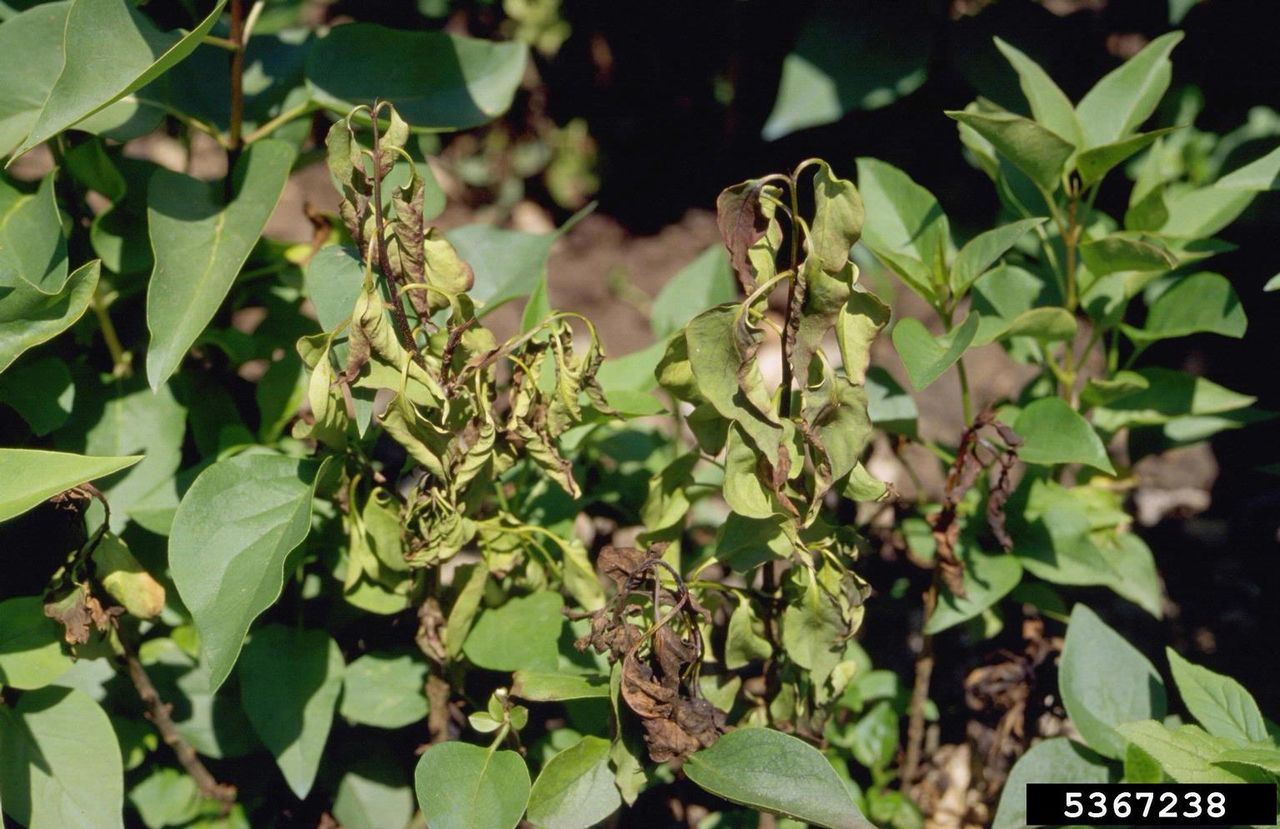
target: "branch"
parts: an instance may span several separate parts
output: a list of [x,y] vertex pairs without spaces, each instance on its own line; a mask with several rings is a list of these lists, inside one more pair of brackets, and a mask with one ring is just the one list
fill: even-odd
[[139,658],[136,650],[116,622],[116,624],[129,676],[147,710],[146,716],[153,722],[165,743],[173,750],[179,762],[196,783],[203,797],[222,802],[224,815],[236,800],[236,789],[233,785],[220,783],[204,765],[193,748],[179,733],[170,715],[172,706],[162,700]]
[[242,150],[242,131],[244,100],[243,91],[243,72],[245,53],[245,34],[243,0],[230,0],[230,41],[234,46],[230,62],[230,106],[226,177],[224,182],[225,200],[229,203],[233,196],[233,179],[234,169]]

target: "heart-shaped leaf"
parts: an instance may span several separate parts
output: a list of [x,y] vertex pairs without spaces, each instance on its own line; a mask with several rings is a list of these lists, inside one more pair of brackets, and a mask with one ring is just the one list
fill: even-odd
[[283,583],[283,566],[288,555],[309,532],[313,486],[320,464],[276,455],[250,454],[219,461],[202,472],[185,495],[174,518],[169,541],[169,560],[172,577],[200,635],[201,648],[209,673],[209,688],[217,689],[232,670],[252,621],[279,597]]
[[123,829],[123,771],[120,746],[107,714],[84,692],[70,688],[48,687],[23,693],[13,705],[0,706],[0,794],[5,813],[27,829]]
[[919,392],[930,385],[959,360],[972,343],[979,327],[980,315],[974,311],[958,326],[947,335],[936,337],[929,333],[922,322],[913,318],[902,319],[894,326],[891,337],[894,345],[906,369],[912,386]]
[[1051,397],[1034,401],[1021,412],[1012,428],[1025,440],[1018,453],[1021,459],[1030,463],[1053,465],[1065,463],[1083,463],[1109,474],[1116,474],[1106,449],[1093,426],[1061,398]]
[[493,750],[455,741],[437,744],[426,751],[418,763],[415,774],[415,786],[419,804],[430,829],[514,829],[523,816],[530,797],[530,779],[525,761],[517,752]]

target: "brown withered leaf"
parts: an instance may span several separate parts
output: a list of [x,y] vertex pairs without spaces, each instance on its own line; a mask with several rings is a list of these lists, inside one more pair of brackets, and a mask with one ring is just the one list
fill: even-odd
[[643,724],[645,732],[644,739],[651,758],[655,763],[668,762],[682,759],[704,747],[698,739],[686,731],[671,719],[644,719]]
[[106,609],[97,598],[93,596],[86,585],[76,585],[72,590],[61,598],[44,603],[44,614],[58,622],[65,628],[64,639],[69,644],[83,644],[88,643],[92,627],[101,633],[110,629],[112,617],[120,615],[125,612],[123,607],[116,606]]
[[616,590],[620,592],[624,591],[629,581],[649,557],[648,552],[632,547],[615,547],[609,544],[600,551],[597,561],[597,568],[600,574],[613,582]]
[[448,661],[448,651],[442,638],[447,622],[438,600],[434,597],[428,597],[420,606],[418,612],[419,626],[415,639],[421,651],[431,659],[442,665]]
[[726,715],[707,700],[698,698],[679,701],[675,706],[675,721],[678,726],[697,740],[701,747],[710,747],[725,730]]
[[642,719],[665,718],[672,716],[674,703],[678,700],[678,692],[655,679],[654,672],[649,666],[640,661],[634,650],[624,657],[620,687],[621,694],[628,707]]
[[765,235],[769,222],[759,207],[764,181],[753,179],[723,190],[717,198],[717,222],[723,241],[730,254],[731,265],[745,292],[749,294],[756,289],[756,271],[748,257],[748,250]]

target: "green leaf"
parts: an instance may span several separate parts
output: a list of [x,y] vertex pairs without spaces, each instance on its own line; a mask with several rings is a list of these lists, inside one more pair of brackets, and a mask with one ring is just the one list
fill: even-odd
[[1049,341],[1073,340],[1077,331],[1076,317],[1057,303],[1041,278],[1019,267],[1002,265],[981,276],[973,286],[971,310],[979,315],[980,322],[973,343],[975,347],[1020,336]]
[[63,64],[62,39],[70,2],[56,2],[37,5],[13,17],[8,17],[0,27],[0,76],[6,79],[0,87],[0,154],[7,154],[19,145],[30,131]]
[[0,521],[5,521],[23,513],[51,497],[86,482],[107,476],[133,465],[142,460],[142,456],[116,457],[93,457],[61,452],[25,449],[0,448]]
[[700,392],[722,417],[734,421],[735,428],[750,439],[755,449],[776,465],[783,430],[773,413],[773,404],[758,364],[751,356],[755,346],[751,332],[744,333],[744,325],[738,325],[741,306],[731,303],[718,306],[698,315],[685,328],[685,338],[688,348],[688,361]]
[[1051,466],[1066,463],[1079,463],[1088,465],[1113,476],[1115,471],[1102,442],[1091,424],[1062,399],[1051,397],[1037,400],[1022,410],[1012,427],[1025,441],[1018,451],[1019,457],[1026,462]]
[[664,338],[677,331],[697,315],[712,306],[732,301],[737,295],[737,283],[724,245],[716,244],[708,248],[665,283],[650,308],[650,321],[655,337]]
[[1201,725],[1212,735],[1242,743],[1268,740],[1265,723],[1255,700],[1242,685],[1233,679],[1189,662],[1170,648],[1165,648],[1175,684],[1186,707]]
[[1058,188],[1066,161],[1075,150],[1074,146],[1063,138],[1032,120],[1010,113],[985,113],[965,111],[945,111],[947,115],[972,129],[991,143],[998,152],[1033,181],[1043,192],[1052,193]]
[[1259,782],[1265,778],[1260,776],[1255,780],[1213,764],[1215,759],[1236,747],[1229,740],[1210,735],[1196,725],[1182,725],[1172,730],[1159,722],[1148,719],[1119,725],[1117,731],[1126,739],[1156,760],[1168,778],[1177,783],[1226,783]]
[[973,341],[979,325],[980,316],[977,312],[971,314],[947,335],[936,337],[929,333],[922,322],[913,318],[900,319],[893,328],[891,339],[907,371],[911,384],[916,391],[921,391],[936,380],[949,368],[958,361]]
[[67,242],[55,196],[55,179],[59,172],[55,171],[44,177],[35,193],[25,195],[0,178],[0,289],[26,284],[45,294],[55,295],[61,292],[68,277]]
[[1164,135],[1179,129],[1179,127],[1169,127],[1138,134],[1113,142],[1097,146],[1080,153],[1076,158],[1075,166],[1085,187],[1091,186],[1100,180],[1114,167],[1148,146]]
[[917,434],[918,409],[912,396],[898,384],[890,374],[881,367],[872,367],[867,374],[865,386],[868,400],[868,413],[873,423],[881,429],[915,438]]
[[380,99],[390,101],[404,120],[421,130],[455,130],[481,126],[508,110],[524,72],[528,51],[524,43],[486,41],[434,31],[402,31],[367,23],[336,26],[313,46],[306,63],[306,80],[314,101],[344,116],[356,106]]
[[27,423],[34,435],[43,436],[57,429],[65,423],[72,410],[76,390],[66,364],[56,357],[47,357],[31,362],[26,362],[0,376],[0,400],[15,410]]
[[424,689],[429,668],[423,660],[406,651],[366,653],[347,665],[343,678],[343,691],[340,714],[352,722],[388,729],[400,728],[424,719],[429,711]]
[[1158,229],[1161,233],[1172,237],[1203,238],[1212,236],[1231,224],[1253,201],[1257,194],[1253,190],[1220,187],[1215,184],[1204,187],[1172,191],[1165,194],[1166,220]]
[[200,814],[201,799],[198,786],[194,779],[185,772],[172,768],[158,768],[130,790],[128,797],[130,802],[138,811],[143,823],[149,827],[183,826],[192,823]]
[[284,188],[296,152],[290,144],[265,139],[251,145],[235,167],[235,198],[223,207],[220,183],[208,183],[164,169],[154,172],[148,190],[148,224],[155,262],[147,294],[147,323],[151,336],[147,357],[147,378],[155,390],[178,368],[187,351],[213,317],[257,241]]
[[1094,411],[1094,425],[1106,432],[1115,432],[1124,427],[1162,425],[1180,417],[1213,415],[1240,410],[1253,404],[1257,398],[1230,390],[1209,380],[1171,369],[1152,367],[1132,372],[1141,382],[1133,392],[1119,395]]
[[537,282],[526,303],[522,313],[521,326],[521,332],[527,332],[532,330],[551,314],[552,310],[548,294],[548,280],[545,273]]
[[868,769],[886,769],[890,767],[899,743],[899,718],[890,701],[880,701],[858,719],[851,732],[852,743],[851,750],[855,759]]
[[866,219],[861,240],[878,257],[892,259],[905,255],[924,263],[930,273],[940,275],[944,273],[952,245],[948,220],[934,196],[899,169],[884,162],[868,158],[858,158],[857,162],[858,186],[865,208]]
[[1021,89],[1030,106],[1034,119],[1046,128],[1077,147],[1080,143],[1081,129],[1072,104],[1065,94],[1042,68],[1027,55],[997,36],[994,40],[996,46],[1018,74]]
[[70,275],[60,293],[50,296],[23,281],[13,287],[0,287],[0,372],[4,371],[26,350],[50,340],[73,325],[87,309],[97,287],[100,273],[100,261],[94,260],[79,268]]
[[522,699],[535,702],[544,702],[582,699],[609,698],[609,680],[608,676],[590,675],[572,675],[554,672],[520,670],[515,672],[511,694]]
[[960,249],[952,266],[951,275],[951,287],[955,296],[963,296],[974,282],[1029,231],[1043,224],[1047,219],[1037,217],[1014,222],[977,235]]
[[57,622],[46,616],[43,610],[43,598],[39,596],[22,596],[0,602],[0,687],[27,689],[40,688],[54,681],[72,665],[72,661],[62,649],[63,630]]
[[609,766],[610,741],[594,736],[585,736],[580,741],[557,754],[548,761],[531,788],[528,804],[528,821],[543,829],[588,829],[606,819],[621,806],[622,801]]
[[[219,0],[209,14],[191,31],[184,33],[163,33],[156,29],[149,19],[125,0],[74,0],[67,13],[62,43],[63,64],[28,135],[16,151],[19,155],[154,80],[193,51],[220,17],[225,0]],[[103,32],[111,32],[111,38],[103,37]]]
[[1079,251],[1085,265],[1097,277],[1121,271],[1167,271],[1177,266],[1177,259],[1161,245],[1140,239],[1117,235],[1111,235],[1081,244]]
[[307,296],[311,299],[322,330],[331,331],[351,317],[354,306],[363,289],[364,267],[357,251],[349,247],[333,245],[319,249],[304,269],[304,284]]
[[337,645],[324,630],[287,628],[280,625],[267,625],[256,630],[245,647],[238,669],[242,703],[254,730],[273,755],[291,790],[304,800],[311,789],[322,758],[343,684],[344,661]]
[[733,612],[728,623],[724,652],[725,667],[731,670],[737,670],[754,661],[768,660],[773,654],[773,646],[763,634],[763,623],[757,618],[749,601],[743,600]]
[[415,774],[415,785],[419,804],[430,829],[515,829],[524,813],[530,797],[530,781],[527,767],[522,757],[513,751],[497,751],[455,741],[434,745],[425,752],[418,763]]
[[106,713],[82,691],[58,687],[48,687],[23,693],[13,705],[0,706],[0,799],[6,814],[27,829],[123,829],[123,770],[119,743]]
[[1124,755],[1125,737],[1116,731],[1120,724],[1164,716],[1166,703],[1164,686],[1153,665],[1119,634],[1104,623],[1085,605],[1077,603],[1072,613],[1060,663],[1059,685],[1064,705],[1073,724],[1091,748],[1107,757],[1120,760]]
[[684,772],[694,783],[713,794],[740,805],[790,817],[829,829],[870,829],[871,825],[860,813],[841,780],[821,753],[798,738],[766,728],[739,728],[722,737],[711,747],[694,753],[685,761]]
[[1101,79],[1079,102],[1076,112],[1085,137],[1085,149],[1099,147],[1125,138],[1140,126],[1155,111],[1169,84],[1172,70],[1169,54],[1182,39],[1184,34],[1174,31],[1153,40],[1136,55]]
[[794,549],[794,545],[784,530],[785,517],[773,515],[765,518],[746,517],[732,511],[725,519],[716,533],[715,547],[717,559],[738,572],[748,572],[765,562],[788,557]]
[[169,559],[172,578],[200,633],[201,649],[208,670],[210,689],[217,689],[231,671],[252,621],[276,601],[282,591],[284,563],[290,552],[300,544],[309,532],[313,486],[320,467],[318,463],[275,455],[250,454],[218,461],[200,474],[185,495],[174,518],[169,541]]
[[[130,393],[122,393],[122,384],[114,381],[103,385],[100,418],[85,433],[82,441],[74,439],[71,428],[58,436],[60,444],[89,454],[107,456],[142,455],[144,460],[126,473],[100,485],[112,506],[111,529],[115,532],[123,532],[133,507],[159,486],[172,479],[181,462],[183,440],[186,433],[187,410],[177,402],[168,386],[154,393],[144,388]],[[94,389],[83,384],[80,391],[89,397]]]
[[1026,784],[1043,782],[1088,784],[1112,782],[1116,775],[1106,760],[1083,746],[1064,737],[1054,737],[1035,744],[1015,763],[1005,783],[992,825],[992,829],[1022,829],[1028,825],[1026,814]]
[[1141,607],[1157,619],[1163,618],[1163,588],[1156,568],[1153,554],[1142,538],[1132,532],[1116,531],[1100,535],[1096,541],[1098,550],[1105,556],[1116,573],[1116,577],[1103,582],[1116,593]]
[[1090,378],[1081,393],[1081,401],[1084,408],[1102,406],[1148,388],[1150,382],[1142,375],[1134,371],[1123,370],[1110,377]]
[[478,667],[498,671],[534,670],[539,671],[553,671],[559,666],[558,642],[565,619],[561,612],[565,600],[557,593],[546,591],[523,597],[514,598],[499,607],[482,611],[466,639],[463,650],[467,658]]
[[[805,20],[794,49],[783,61],[777,95],[761,134],[769,142],[802,129],[836,122],[850,111],[879,109],[916,90],[927,78],[928,61],[937,24],[924,1],[912,0],[889,4],[828,1],[818,3]],[[831,32],[841,32],[840,38],[831,38]]]
[[1005,554],[989,554],[965,547],[961,549],[960,557],[965,566],[964,575],[965,597],[955,596],[945,585],[939,594],[938,602],[924,629],[926,634],[935,634],[975,617],[995,605],[1021,581],[1023,569],[1016,556]]
[[852,182],[837,177],[826,162],[819,161],[813,180],[815,213],[805,247],[810,256],[816,256],[819,267],[828,274],[839,274],[848,262],[851,248],[859,240],[865,219],[865,210],[858,192]]
[[476,224],[454,229],[445,234],[461,258],[472,266],[474,273],[474,285],[469,294],[475,302],[484,304],[483,312],[489,312],[511,299],[531,295],[545,276],[547,259],[554,243],[559,237],[558,233],[533,234]]
[[1244,336],[1247,326],[1245,311],[1231,283],[1222,275],[1208,272],[1199,272],[1182,278],[1162,293],[1149,308],[1144,326],[1140,329],[1127,325],[1122,326],[1122,330],[1137,344],[1146,345],[1159,340],[1182,337],[1198,333],[1212,333],[1239,339]]
[[1263,770],[1274,776],[1280,777],[1280,749],[1269,746],[1248,747],[1228,750],[1218,755],[1213,761],[1214,765],[1233,764],[1252,766]]
[[1221,177],[1214,186],[1219,188],[1254,191],[1258,192],[1274,190],[1280,182],[1280,146],[1265,155]]
[[407,776],[395,758],[393,750],[381,751],[371,748],[362,739],[360,752],[344,766],[345,773],[338,785],[333,805],[333,816],[346,829],[401,829],[408,825],[415,810],[413,793],[408,783]]

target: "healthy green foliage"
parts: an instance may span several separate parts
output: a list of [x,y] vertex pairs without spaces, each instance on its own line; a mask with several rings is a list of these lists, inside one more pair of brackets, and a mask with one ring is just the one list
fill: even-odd
[[280,596],[286,559],[307,535],[310,523],[312,493],[317,471],[315,463],[272,455],[241,455],[212,465],[199,475],[187,492],[176,513],[170,535],[169,558],[173,579],[200,635],[200,648],[209,671],[209,686],[215,691],[231,672],[252,621]]
[[414,775],[417,797],[428,825],[442,829],[514,829],[523,815],[530,798],[529,774],[523,758],[513,751],[486,749],[465,743],[451,742],[432,747],[421,757]]
[[176,370],[186,352],[213,317],[259,237],[283,189],[295,153],[292,148],[281,141],[263,141],[252,146],[240,161],[234,177],[238,185],[234,198],[223,207],[212,186],[180,174],[161,169],[154,174],[148,188],[148,224],[155,265],[148,285],[147,323],[151,336],[147,359],[147,376],[152,388],[157,390]]
[[1105,624],[1086,605],[1078,604],[1073,610],[1062,658],[1060,684],[1064,704],[1073,722],[1090,748],[1107,757],[1118,758],[1123,756],[1124,740],[1116,731],[1117,726],[1137,720],[1163,717],[1166,703],[1164,685],[1154,667],[1141,653]]
[[122,829],[123,772],[118,743],[107,714],[89,697],[76,689],[51,686],[25,692],[14,706],[0,706],[0,801],[6,814],[31,829],[57,829],[73,826],[89,829]]
[[852,802],[843,784],[819,752],[799,739],[768,729],[752,728],[739,730],[722,738],[713,747],[691,756],[685,766],[685,773],[700,786],[730,801],[784,815],[830,829],[862,829],[870,825]]

